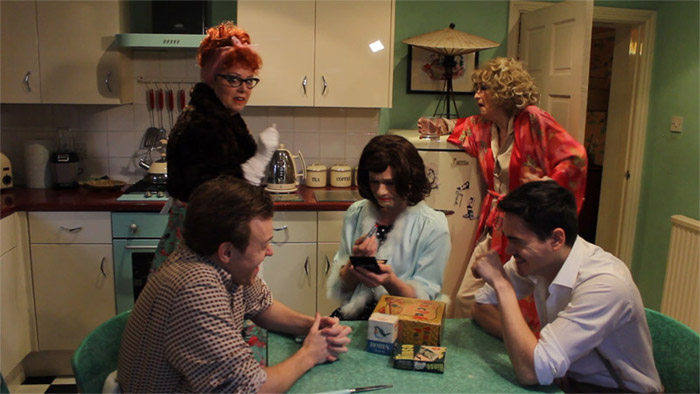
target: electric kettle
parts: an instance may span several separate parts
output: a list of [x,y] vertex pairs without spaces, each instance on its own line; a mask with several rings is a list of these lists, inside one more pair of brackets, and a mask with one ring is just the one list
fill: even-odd
[[[266,169],[265,182],[267,183],[266,190],[273,193],[288,193],[295,192],[299,183],[298,178],[302,177],[306,169],[305,161],[303,156],[299,150],[298,155],[293,155],[289,150],[285,149],[284,144],[280,144],[280,146],[274,153]],[[297,168],[295,159],[300,157],[303,167],[302,172],[297,172]]]

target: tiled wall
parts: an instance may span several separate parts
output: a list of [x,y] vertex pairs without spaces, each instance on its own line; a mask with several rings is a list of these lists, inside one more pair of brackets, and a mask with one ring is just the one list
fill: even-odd
[[[194,65],[194,53],[134,51],[133,56],[135,95],[133,104],[117,106],[105,105],[52,105],[0,104],[0,150],[11,159],[15,184],[22,185],[26,183],[24,149],[25,141],[31,139],[57,139],[57,128],[70,128],[75,138],[76,144],[85,154],[81,159],[81,166],[84,170],[81,180],[105,175],[132,183],[140,179],[146,172],[137,165],[139,160],[147,151],[141,147],[145,130],[150,126],[149,114],[145,102],[145,85],[136,81],[140,77],[146,80],[197,80],[198,70]],[[252,132],[256,133],[274,123],[280,133],[280,142],[295,153],[301,151],[308,166],[314,162],[321,162],[329,167],[337,162],[355,166],[363,147],[378,131],[379,109],[335,108],[268,107],[247,107],[242,114]],[[164,127],[169,131],[170,126],[167,111],[163,116]],[[155,118],[158,126],[160,116],[156,113]]]

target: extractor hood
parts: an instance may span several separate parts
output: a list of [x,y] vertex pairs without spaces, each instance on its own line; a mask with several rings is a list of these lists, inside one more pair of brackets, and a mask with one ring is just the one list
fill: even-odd
[[128,18],[128,33],[115,34],[115,43],[118,48],[166,49],[179,48],[186,49],[190,48],[194,49],[198,48],[203,38],[206,27],[212,25],[211,21],[230,20],[235,20],[236,6],[235,2],[222,2],[207,0],[165,1],[152,0],[148,1],[138,1],[130,0],[126,3]]
[[197,49],[205,35],[199,34],[178,34],[156,33],[125,33],[123,34],[116,34],[115,38],[117,47],[124,48],[150,48],[155,49],[180,48],[184,49],[191,48]]

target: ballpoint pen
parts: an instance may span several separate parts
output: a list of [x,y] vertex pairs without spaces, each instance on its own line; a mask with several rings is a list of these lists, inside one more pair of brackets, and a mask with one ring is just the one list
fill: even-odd
[[333,391],[318,393],[316,394],[348,394],[380,390],[394,387],[390,384],[388,385],[380,385],[361,387],[347,389],[341,390]]

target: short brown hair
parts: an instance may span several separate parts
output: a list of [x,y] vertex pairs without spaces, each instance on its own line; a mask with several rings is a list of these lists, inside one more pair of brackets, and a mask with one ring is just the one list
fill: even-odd
[[415,205],[431,193],[432,186],[427,177],[424,163],[417,150],[409,141],[399,135],[380,135],[373,138],[364,148],[359,161],[357,177],[358,187],[361,196],[378,206],[378,203],[372,192],[369,181],[369,172],[383,173],[390,165],[393,170],[393,177],[397,193],[407,201],[408,205]]
[[273,216],[274,209],[273,202],[270,196],[263,188],[251,185],[244,181],[231,176],[219,176],[200,185],[192,193],[187,208],[184,224],[184,240],[186,245],[195,252],[203,256],[208,256],[216,252],[221,243],[230,242],[242,253],[247,249],[250,235],[250,221],[257,218],[268,219]]

